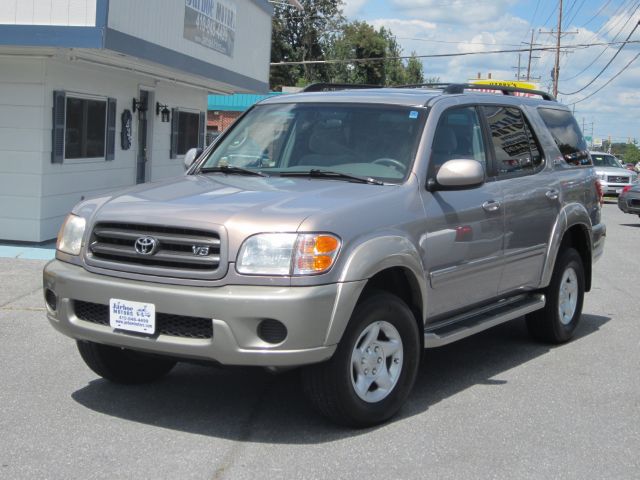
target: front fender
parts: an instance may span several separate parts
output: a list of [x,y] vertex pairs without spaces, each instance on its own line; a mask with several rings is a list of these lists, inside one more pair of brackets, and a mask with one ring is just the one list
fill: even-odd
[[327,335],[325,345],[331,345],[339,342],[344,332],[362,292],[366,286],[368,280],[377,274],[389,268],[403,268],[410,271],[419,287],[423,303],[426,295],[426,284],[420,256],[414,245],[404,236],[391,235],[382,237],[371,238],[361,243],[351,251],[349,256],[343,267],[340,277],[340,285]]

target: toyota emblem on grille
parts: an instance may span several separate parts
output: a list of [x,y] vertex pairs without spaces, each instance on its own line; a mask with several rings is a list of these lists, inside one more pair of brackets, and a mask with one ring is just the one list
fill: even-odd
[[152,255],[156,250],[158,245],[158,241],[153,237],[147,236],[137,238],[134,244],[135,251],[139,254],[144,255]]

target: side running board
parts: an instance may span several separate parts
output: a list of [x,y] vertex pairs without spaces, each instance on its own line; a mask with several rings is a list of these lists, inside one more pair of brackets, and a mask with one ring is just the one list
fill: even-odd
[[545,298],[543,294],[531,294],[529,295],[521,295],[456,316],[427,327],[424,332],[424,348],[434,348],[449,344],[524,315],[545,307]]

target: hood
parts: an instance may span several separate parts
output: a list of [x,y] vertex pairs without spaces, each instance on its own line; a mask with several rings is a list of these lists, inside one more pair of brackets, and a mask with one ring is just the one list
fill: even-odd
[[189,175],[160,182],[142,185],[84,202],[73,210],[94,222],[121,222],[155,224],[187,228],[224,230],[229,237],[230,245],[241,241],[248,236],[260,232],[295,232],[306,218],[320,213],[333,212],[354,205],[375,196],[385,196],[392,191],[396,191],[399,186],[361,184],[334,180],[280,177],[250,177],[215,173],[204,175]]

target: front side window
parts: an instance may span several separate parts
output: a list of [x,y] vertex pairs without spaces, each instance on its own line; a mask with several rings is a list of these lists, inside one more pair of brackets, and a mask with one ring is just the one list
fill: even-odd
[[474,159],[482,163],[486,170],[486,159],[485,150],[479,118],[475,107],[463,107],[446,110],[440,117],[433,139],[430,166],[433,176],[446,161],[456,159]]
[[283,174],[323,170],[394,183],[402,181],[409,173],[427,114],[425,109],[382,105],[344,104],[304,104],[291,104],[258,105],[234,125],[229,133],[217,143],[216,148],[202,165],[201,169],[220,167],[238,167],[259,171],[266,174]]
[[574,117],[569,111],[546,108],[538,108],[540,115],[551,134],[566,163],[573,166],[588,165],[592,165],[586,142]]
[[81,98],[67,97],[66,102],[65,137],[64,159],[96,158],[105,157],[106,119],[107,102],[102,100],[85,99]]
[[520,109],[514,107],[498,106],[484,106],[483,110],[488,124],[495,155],[497,172],[499,176],[517,173],[533,173],[542,163],[542,158],[537,142]]

